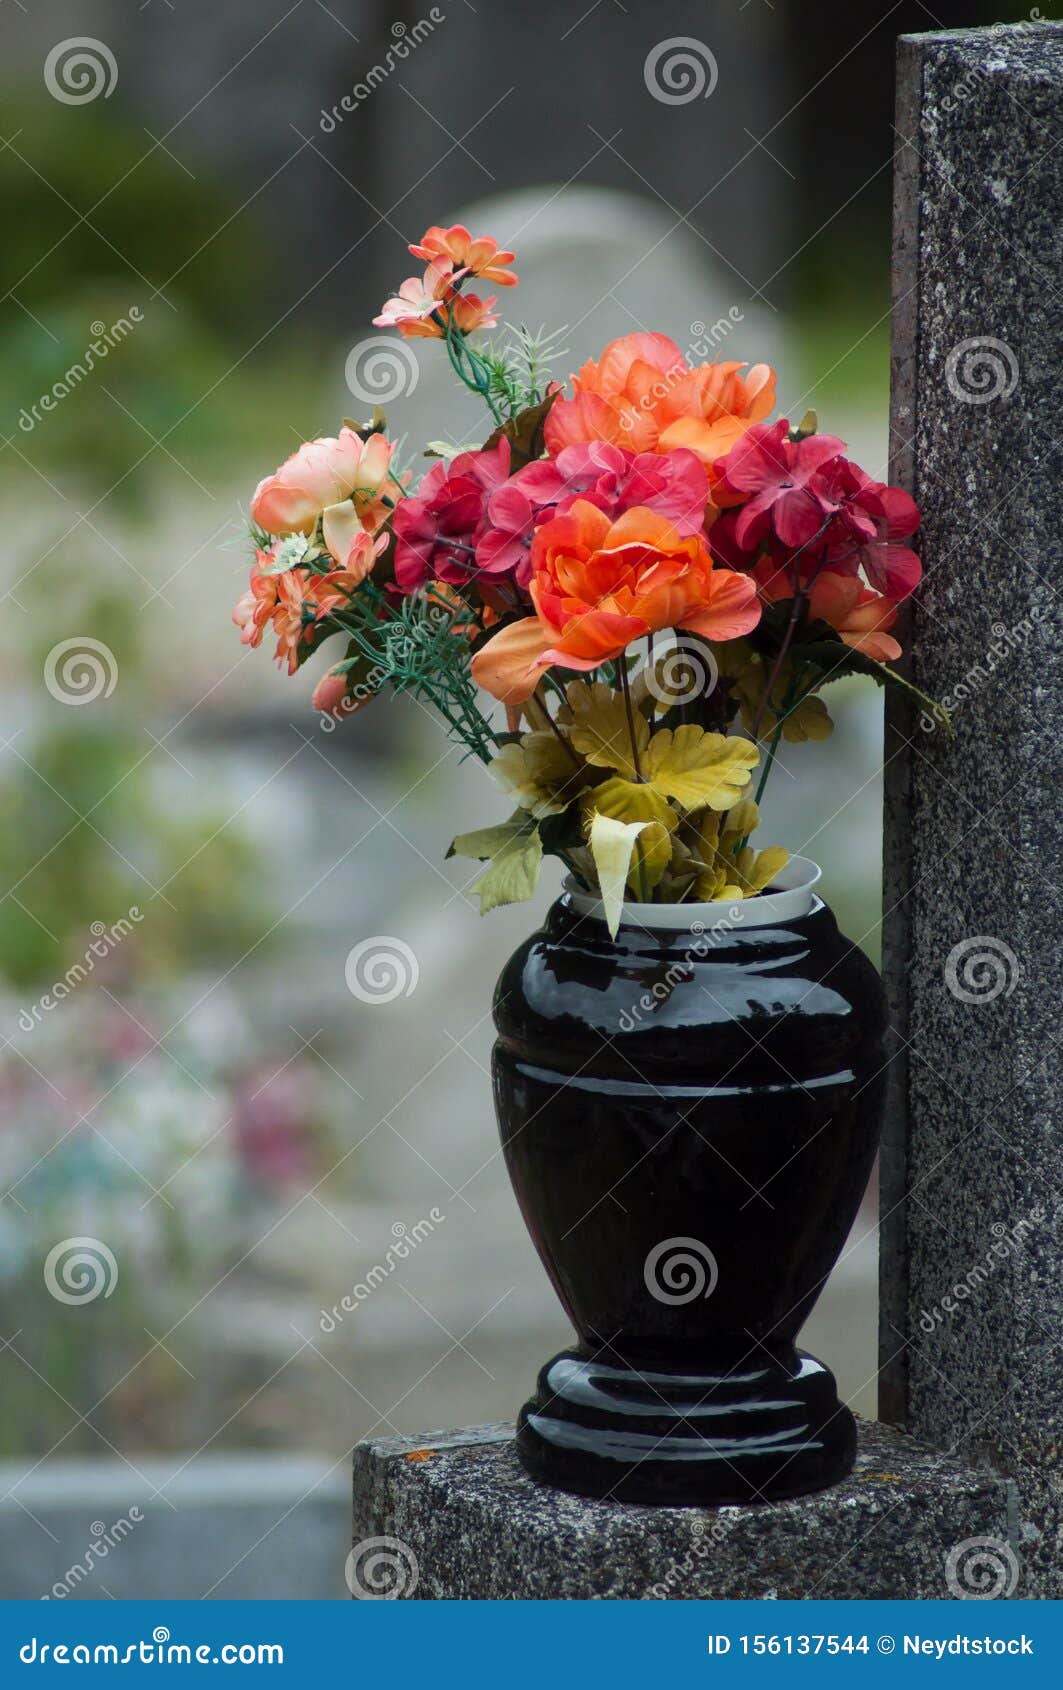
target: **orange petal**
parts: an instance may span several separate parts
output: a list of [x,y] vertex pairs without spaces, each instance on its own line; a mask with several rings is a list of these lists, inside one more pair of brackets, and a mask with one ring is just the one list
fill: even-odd
[[570,400],[562,399],[556,402],[547,417],[544,429],[545,442],[550,456],[556,456],[565,446],[586,441],[599,439],[622,445],[628,444],[627,433],[622,426],[617,412],[609,402],[596,393],[579,392]]
[[759,364],[751,367],[744,379],[747,395],[747,414],[751,422],[761,421],[774,407],[776,400],[776,376],[772,368],[766,364]]
[[683,417],[669,424],[661,433],[658,444],[660,450],[667,451],[683,446],[694,452],[708,467],[718,458],[726,455],[734,444],[749,428],[748,420],[732,417],[723,417],[711,423],[692,417]]
[[639,545],[667,554],[684,551],[684,542],[667,519],[647,507],[637,505],[622,513],[609,529],[607,535],[597,543],[610,552],[629,545]]
[[534,691],[542,671],[547,665],[546,653],[551,637],[537,617],[530,617],[502,628],[472,659],[471,672],[476,683],[493,696],[509,705],[521,705]]
[[755,583],[749,577],[724,569],[715,569],[712,574],[711,600],[708,605],[684,617],[677,625],[715,641],[737,638],[749,632],[756,626],[761,614]]

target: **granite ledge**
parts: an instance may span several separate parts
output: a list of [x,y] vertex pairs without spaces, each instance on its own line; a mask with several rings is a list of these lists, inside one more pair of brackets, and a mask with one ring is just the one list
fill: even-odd
[[813,1497],[770,1505],[711,1509],[648,1507],[586,1500],[540,1487],[527,1477],[517,1461],[511,1424],[496,1424],[363,1442],[354,1451],[354,1544],[384,1535],[399,1539],[416,1558],[418,1573],[413,1599],[765,1599],[948,1598],[944,1564],[949,1550],[973,1536],[1006,1540],[1017,1511],[1010,1481],[941,1455],[882,1423],[860,1422],[856,1470],[845,1482]]

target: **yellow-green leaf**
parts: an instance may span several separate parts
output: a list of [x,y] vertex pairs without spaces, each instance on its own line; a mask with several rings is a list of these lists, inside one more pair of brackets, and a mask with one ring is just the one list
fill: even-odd
[[479,895],[481,915],[498,906],[524,901],[532,896],[537,886],[543,854],[540,832],[536,829],[510,838],[493,857],[487,870],[468,890]]
[[[558,713],[558,722],[567,729],[569,738],[576,749],[592,764],[615,770],[627,780],[635,780],[636,772],[632,751],[631,733],[623,696],[602,681],[591,682],[575,681],[567,689],[568,704]],[[641,756],[649,742],[649,728],[641,713],[633,713],[636,748]]]
[[631,782],[616,776],[585,792],[581,801],[586,826],[594,813],[598,812],[624,822],[656,822],[670,834],[678,824],[678,817],[674,809],[661,794],[648,784]]
[[585,783],[585,772],[550,730],[538,730],[527,734],[519,741],[504,746],[490,763],[490,773],[521,807],[540,819],[565,809]]
[[740,885],[743,897],[751,897],[767,888],[789,860],[789,853],[784,847],[767,847],[756,854],[751,847],[746,847],[739,854],[732,872]]
[[674,730],[664,729],[652,736],[642,767],[647,781],[657,792],[673,799],[685,809],[696,810],[707,806],[722,811],[729,809],[741,796],[759,759],[758,746],[742,738],[705,732],[694,724],[686,724]]
[[483,860],[495,857],[500,851],[514,839],[531,832],[531,820],[526,812],[519,811],[506,822],[457,835],[448,850],[447,857],[455,855]]
[[823,741],[833,734],[833,723],[824,701],[817,696],[807,696],[799,701],[783,718],[783,739],[791,743],[802,743],[808,741]]

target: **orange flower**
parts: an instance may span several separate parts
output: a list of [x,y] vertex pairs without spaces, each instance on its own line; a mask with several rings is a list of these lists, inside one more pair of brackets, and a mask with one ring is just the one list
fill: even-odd
[[[824,570],[809,589],[808,617],[811,622],[822,621],[828,623],[845,643],[879,662],[894,661],[902,655],[902,647],[889,633],[897,618],[897,603],[864,586],[859,576]],[[793,586],[784,569],[776,569],[766,559],[752,571],[763,603],[793,599]]]
[[567,669],[590,670],[619,655],[634,641],[659,628],[684,628],[713,640],[725,640],[750,632],[760,616],[753,580],[736,572],[715,568],[702,535],[681,537],[667,521],[646,507],[632,507],[614,522],[594,504],[578,499],[566,513],[540,526],[532,543],[530,592],[537,614],[503,628],[473,659],[472,672],[479,685],[511,706],[532,695],[542,670],[553,663]]
[[232,622],[241,629],[241,642],[256,649],[261,643],[266,625],[272,618],[277,602],[277,576],[262,573],[263,567],[272,564],[271,553],[256,549],[256,561],[251,571],[249,588],[238,601],[232,612]]
[[823,572],[812,587],[809,602],[809,614],[812,619],[827,621],[847,645],[880,662],[894,661],[902,655],[901,645],[887,632],[897,621],[897,606],[895,602],[864,586],[858,578],[833,572]]
[[755,365],[743,375],[741,362],[724,362],[690,367],[673,341],[658,333],[634,333],[608,344],[598,361],[588,361],[573,379],[574,398],[556,401],[545,424],[546,445],[552,456],[574,442],[601,439],[641,452],[663,452],[682,446],[691,449],[710,469],[715,459],[724,455],[751,424],[767,415],[775,403],[775,375],[768,365]]
[[320,624],[334,609],[344,606],[360,579],[346,571],[333,571],[325,575],[313,576],[302,570],[291,570],[274,577],[276,585],[276,602],[272,615],[273,628],[278,638],[276,660],[279,665],[287,661],[288,673],[293,675],[299,666],[301,647],[312,648],[316,642]]
[[496,295],[484,300],[474,294],[457,294],[452,301],[452,313],[455,329],[464,336],[479,329],[489,329],[497,326],[498,319],[493,313],[493,308],[496,302]]
[[423,236],[421,245],[409,247],[411,254],[427,263],[449,260],[454,266],[501,286],[511,286],[517,283],[517,275],[504,267],[514,260],[514,252],[499,250],[497,241],[488,236],[473,238],[465,226],[457,224],[447,228],[432,226]]

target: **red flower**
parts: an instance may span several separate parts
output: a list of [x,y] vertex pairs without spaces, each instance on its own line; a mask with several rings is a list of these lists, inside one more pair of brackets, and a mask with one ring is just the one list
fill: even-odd
[[396,509],[392,524],[395,537],[395,580],[401,592],[411,594],[432,578],[460,587],[479,573],[475,542],[481,530],[487,496],[508,478],[510,463],[510,444],[503,436],[494,449],[459,454],[449,465],[441,461],[432,467],[416,494],[404,499]]
[[916,503],[900,488],[871,480],[861,469],[845,461],[853,485],[839,516],[843,520],[828,531],[826,568],[856,573],[861,567],[872,589],[897,602],[911,594],[921,578],[922,568],[918,556],[904,542],[918,529],[920,518]]
[[796,442],[788,441],[789,421],[782,419],[773,425],[755,423],[714,466],[720,477],[715,496],[719,505],[743,504],[732,531],[740,549],[751,552],[771,532],[787,547],[797,548],[810,542],[833,508],[825,493],[825,484],[817,479],[817,472],[845,452],[845,442],[831,435],[813,435]]

